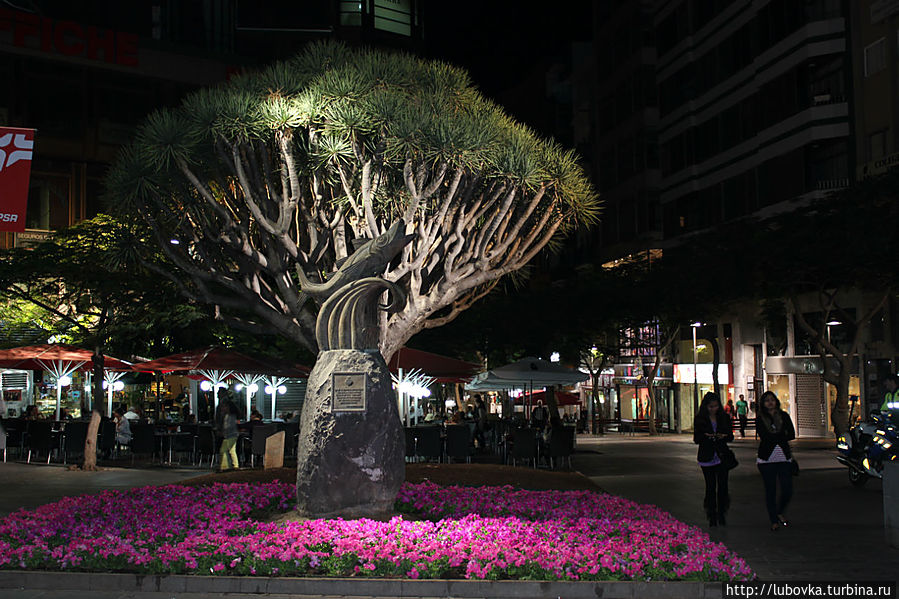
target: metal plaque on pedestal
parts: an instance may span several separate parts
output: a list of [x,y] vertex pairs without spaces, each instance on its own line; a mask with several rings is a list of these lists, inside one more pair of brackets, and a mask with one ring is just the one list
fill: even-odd
[[332,373],[331,412],[364,412],[366,408],[366,389],[368,385],[368,376],[364,373]]

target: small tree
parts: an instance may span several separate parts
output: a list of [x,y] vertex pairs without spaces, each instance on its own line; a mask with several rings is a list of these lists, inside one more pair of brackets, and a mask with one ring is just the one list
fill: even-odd
[[[42,318],[41,326],[48,331],[64,333],[69,340],[93,348],[93,394],[95,401],[104,397],[103,385],[104,356],[115,332],[122,327],[131,327],[150,318],[162,328],[176,328],[202,318],[203,314],[186,306],[181,307],[179,318],[151,318],[155,310],[166,310],[165,317],[170,316],[179,297],[170,284],[162,284],[138,265],[135,252],[140,241],[128,227],[103,214],[56,234],[49,240],[29,249],[17,248],[0,253],[0,295],[11,302],[31,304]],[[94,469],[96,457],[96,433],[99,426],[99,413],[92,423],[85,452],[85,469]]]
[[154,113],[140,129],[135,143],[126,149],[108,179],[111,196],[122,209],[138,214],[148,224],[176,270],[158,269],[161,274],[180,281],[190,297],[215,305],[218,318],[248,331],[277,333],[315,352],[315,308],[303,284],[335,271],[360,241],[377,237],[399,219],[414,239],[382,275],[405,290],[408,300],[403,310],[382,317],[380,349],[387,358],[417,332],[449,322],[492,288],[500,277],[519,270],[562,233],[596,220],[599,203],[574,154],[537,137],[475,91],[466,73],[443,63],[326,43],[314,45],[293,59],[190,96],[179,109]]

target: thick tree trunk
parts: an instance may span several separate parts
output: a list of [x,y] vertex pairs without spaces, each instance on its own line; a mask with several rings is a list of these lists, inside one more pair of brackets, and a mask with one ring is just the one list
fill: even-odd
[[598,429],[599,434],[604,434],[603,417],[598,399],[598,394],[599,370],[595,370],[591,372],[591,384],[592,382],[591,395],[592,408],[590,411],[591,417],[594,421],[598,414],[599,424],[598,428],[595,426],[593,421],[590,422],[590,427],[593,433],[596,434]]
[[93,378],[92,383],[92,408],[99,411],[99,404],[105,396],[103,388],[104,377],[105,359],[101,347],[96,347],[94,351],[92,373]]
[[552,386],[547,387],[546,400],[547,407],[549,410],[549,419],[551,427],[554,428],[561,426],[561,416],[560,418],[558,403],[555,391],[556,391],[556,387]]
[[650,435],[657,435],[658,431],[656,425],[655,413],[656,393],[656,389],[654,383],[655,376],[660,366],[661,358],[661,353],[657,351],[654,363],[647,379],[648,391],[648,405],[647,414],[649,431]]
[[98,469],[96,464],[97,460],[97,443],[99,428],[101,421],[101,415],[96,406],[92,412],[87,434],[84,450],[84,459],[81,468],[86,471],[95,471]]
[[718,376],[720,361],[720,348],[718,343],[717,334],[710,339],[713,352],[713,370],[712,374],[714,389],[714,393],[719,397],[722,407],[726,404],[726,398],[722,397],[720,387]]
[[841,356],[839,361],[840,363],[840,371],[837,377],[837,383],[835,386],[837,394],[836,400],[831,412],[831,416],[832,426],[836,437],[848,431],[849,427],[849,419],[850,409],[848,399],[848,391],[850,376],[851,356]]

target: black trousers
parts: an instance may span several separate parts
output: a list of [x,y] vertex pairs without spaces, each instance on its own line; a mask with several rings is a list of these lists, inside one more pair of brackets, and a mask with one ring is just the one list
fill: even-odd
[[[757,465],[762,476],[764,484],[766,506],[770,521],[773,525],[779,522],[777,515],[785,513],[786,508],[790,501],[793,493],[792,467],[790,462],[777,462]],[[777,485],[779,481],[780,487],[780,498],[777,497]]]
[[744,415],[738,415],[739,421],[739,426],[741,437],[745,437],[745,431],[747,424],[747,419],[748,421],[747,415],[743,414]]
[[714,466],[705,466],[701,467],[705,481],[705,489],[704,506],[706,513],[709,517],[727,513],[730,501],[728,487],[728,480],[729,470],[722,464],[718,464]]

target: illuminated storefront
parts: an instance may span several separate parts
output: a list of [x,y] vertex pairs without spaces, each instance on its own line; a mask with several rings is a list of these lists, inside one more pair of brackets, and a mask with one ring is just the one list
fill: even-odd
[[[677,386],[679,397],[678,403],[679,409],[677,420],[680,430],[692,430],[698,405],[705,393],[714,392],[713,364],[707,363],[691,364],[673,364],[673,381]],[[730,365],[722,363],[718,367],[718,381],[723,404],[733,399],[733,388]]]

